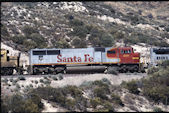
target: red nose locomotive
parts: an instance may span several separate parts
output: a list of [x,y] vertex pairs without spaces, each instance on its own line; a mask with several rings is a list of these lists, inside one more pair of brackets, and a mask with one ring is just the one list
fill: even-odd
[[66,67],[71,64],[72,65],[77,65],[81,64],[89,66],[98,65],[103,65],[107,68],[106,69],[117,67],[115,69],[120,72],[129,72],[127,71],[133,72],[137,72],[139,71],[140,57],[140,53],[134,53],[133,48],[131,47],[114,47],[116,48],[108,47],[103,48],[101,47],[98,47],[94,48],[85,48],[61,49],[57,48],[53,49],[34,49],[30,50],[29,55],[31,68],[31,74],[44,74],[42,73],[49,74],[53,74],[61,72],[66,71]]

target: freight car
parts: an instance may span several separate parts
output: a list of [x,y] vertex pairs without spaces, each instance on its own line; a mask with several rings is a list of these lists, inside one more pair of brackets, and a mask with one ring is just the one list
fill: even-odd
[[12,75],[14,73],[14,69],[18,74],[22,74],[23,72],[23,68],[24,67],[20,66],[20,52],[18,56],[8,56],[9,51],[4,49],[1,49],[1,75]]
[[105,66],[107,70],[112,69],[112,68],[117,70],[115,71],[126,72],[128,71],[133,72],[138,72],[140,69],[140,53],[134,53],[133,48],[131,47],[115,47],[117,48],[107,47],[104,48],[100,47],[96,47],[92,48],[83,48],[63,49],[56,48],[52,49],[30,49],[29,54],[30,74],[54,74],[62,72],[66,72],[67,65],[68,66],[74,66],[83,65],[92,66],[103,65]]
[[169,47],[162,47],[160,48],[151,48],[150,51],[150,57],[151,61],[150,62],[150,66],[154,66],[159,65],[157,64],[165,60],[169,60]]

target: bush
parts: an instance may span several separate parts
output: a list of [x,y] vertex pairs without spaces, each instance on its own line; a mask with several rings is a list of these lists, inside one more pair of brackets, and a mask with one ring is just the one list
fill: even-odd
[[23,31],[26,36],[28,36],[33,33],[38,33],[38,30],[36,28],[29,26],[24,26]]
[[73,30],[70,34],[70,35],[77,36],[84,39],[85,37],[86,39],[86,36],[89,32],[87,28],[84,26],[76,26],[76,28],[75,26]]
[[40,82],[43,83],[44,83],[43,79],[40,79]]
[[46,80],[45,79],[44,84],[49,85],[51,84],[51,81],[50,80]]
[[105,89],[105,87],[96,87],[93,92],[94,94],[94,96],[99,97],[99,98],[107,100],[109,98],[105,95],[109,92],[109,89]]
[[72,85],[68,86],[67,86],[62,89],[65,90],[65,93],[70,94],[71,94],[71,96],[75,97],[73,98],[80,97],[81,97],[83,93],[82,94],[82,90],[79,90],[81,89],[76,86],[70,86]]
[[67,41],[63,40],[59,40],[61,41],[55,41],[55,43],[53,43],[55,48],[70,48],[70,46]]
[[109,85],[111,85],[111,83],[107,78],[103,78],[101,81],[106,84]]
[[38,82],[39,81],[35,80],[35,84],[38,84]]
[[147,73],[150,74],[152,74],[159,71],[159,68],[154,67],[150,67],[152,68],[149,68]]
[[124,86],[124,88],[128,89],[130,93],[139,94],[140,91],[138,89],[137,81],[133,80],[129,82],[124,82],[123,81],[122,86]]
[[69,109],[70,110],[74,110],[76,105],[76,101],[73,99],[66,99],[65,103],[65,107]]
[[52,78],[53,80],[57,80],[59,79],[55,76],[53,76]]
[[58,74],[59,80],[62,80],[63,78],[63,74]]
[[21,35],[16,35],[18,36],[15,36],[11,38],[13,42],[17,43],[18,44],[23,44],[24,42],[25,39],[26,41],[26,37]]
[[85,81],[79,86],[82,87],[88,87],[92,85],[92,82],[90,81]]
[[[3,107],[3,111],[10,112],[8,111],[15,112],[23,112],[21,113],[26,112],[30,112],[28,113],[37,112],[41,112],[42,108],[41,110],[42,107],[38,106],[38,102],[40,101],[34,101],[35,98],[27,98],[28,96],[26,95],[22,96],[18,94],[15,94],[10,97],[5,99],[5,103],[3,100],[3,105],[6,107],[5,108],[5,110]],[[7,105],[9,106],[6,106],[5,105]],[[41,100],[40,98],[39,100]]]
[[96,108],[98,106],[96,105],[101,105],[102,104],[102,100],[98,97],[94,97],[93,99],[90,99],[90,104],[91,102],[92,107]]
[[108,110],[106,111],[109,112],[114,112],[115,111],[113,106],[110,102],[106,101],[105,101],[103,105],[104,105],[104,109]]
[[83,26],[84,24],[81,20],[77,19],[74,19],[69,22],[71,26]]
[[81,48],[86,47],[86,43],[81,39],[79,37],[75,37],[72,42],[72,45],[76,47],[74,48]]
[[[41,35],[37,33],[32,33],[34,34],[31,34],[28,38],[35,42],[36,43],[38,48],[43,48],[47,47],[47,43],[46,45],[47,40]],[[41,42],[41,44],[38,43]]]
[[153,110],[153,112],[163,112],[161,108],[155,107]]
[[111,94],[111,101],[116,104],[119,105],[124,106],[124,105],[121,100],[120,97],[120,96],[113,94]]

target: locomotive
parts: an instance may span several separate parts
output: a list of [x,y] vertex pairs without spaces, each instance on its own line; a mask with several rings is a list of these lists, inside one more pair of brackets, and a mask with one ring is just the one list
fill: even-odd
[[157,63],[161,63],[160,62],[165,60],[169,60],[169,47],[162,47],[160,48],[151,48],[150,51],[150,60],[151,58],[150,64],[151,66],[155,66],[159,64]]
[[29,62],[30,66],[29,71],[30,74],[54,74],[63,72],[66,73],[66,70],[68,66],[77,66],[81,65],[92,66],[98,66],[102,65],[106,67],[106,70],[112,69],[112,68],[120,72],[129,72],[127,71],[134,72],[139,72],[140,70],[140,53],[135,53],[132,47],[114,47],[116,48],[108,47],[92,47],[90,48],[75,48],[61,49],[57,48],[49,49],[31,49],[29,52]]
[[9,51],[4,49],[1,49],[1,75],[12,75],[14,73],[14,69],[15,70],[17,74],[22,74],[23,72],[23,68],[20,64],[20,52],[18,56],[8,56]]

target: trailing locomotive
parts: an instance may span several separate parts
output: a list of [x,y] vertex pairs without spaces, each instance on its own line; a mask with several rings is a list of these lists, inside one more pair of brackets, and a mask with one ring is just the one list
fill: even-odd
[[106,66],[107,71],[108,70],[112,68],[118,70],[116,71],[125,72],[129,71],[132,72],[136,72],[140,71],[140,53],[134,53],[133,48],[131,47],[116,47],[118,48],[107,47],[105,48],[98,47],[94,48],[83,48],[63,49],[56,49],[58,48],[52,49],[33,49],[29,51],[29,54],[30,74],[54,74],[62,72],[66,72],[66,68],[69,66],[75,66],[82,65],[93,66],[102,65]]
[[160,62],[165,60],[169,60],[169,47],[162,47],[160,48],[151,48],[150,51],[150,60],[151,58],[150,64],[151,66],[155,66],[159,64],[157,63],[161,63]]
[[8,56],[9,51],[4,49],[1,49],[1,75],[12,75],[14,73],[14,69],[18,74],[22,74],[23,72],[23,68],[24,67],[20,66],[20,54],[17,56]]

